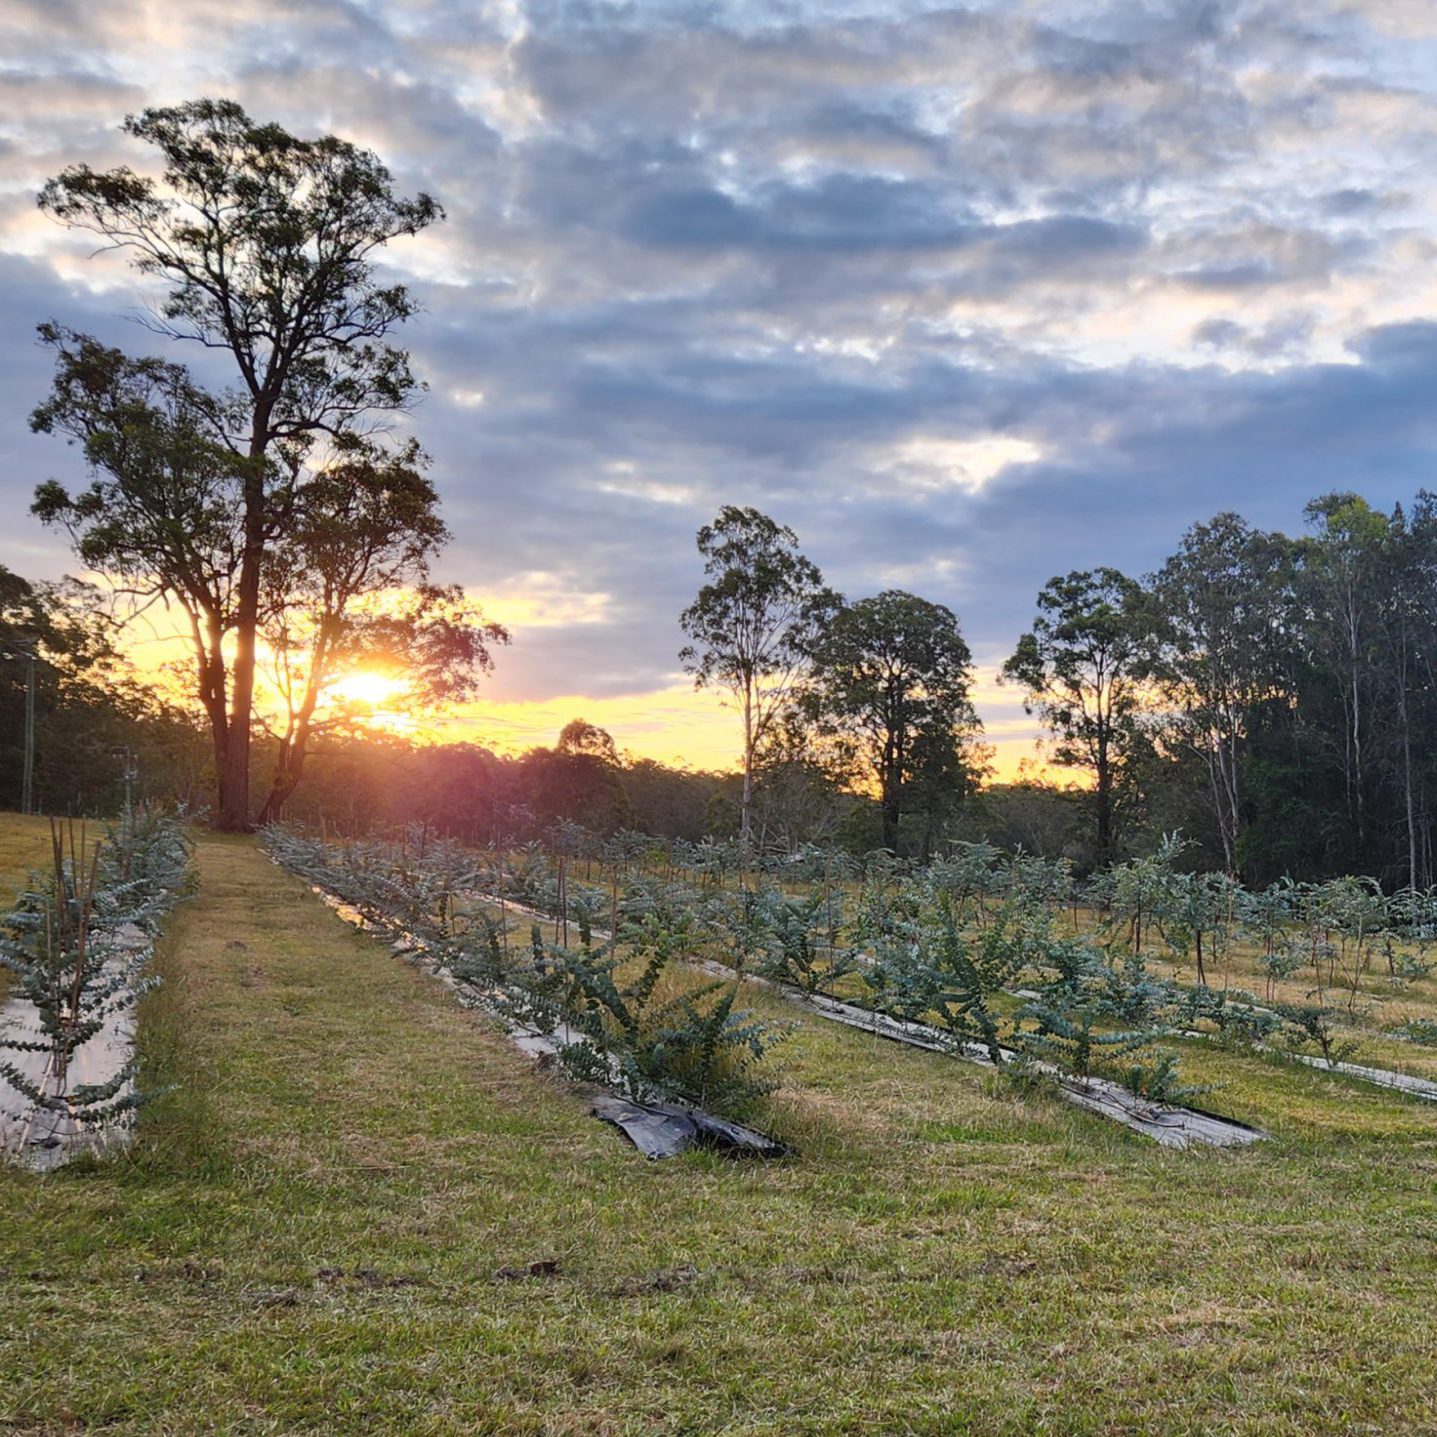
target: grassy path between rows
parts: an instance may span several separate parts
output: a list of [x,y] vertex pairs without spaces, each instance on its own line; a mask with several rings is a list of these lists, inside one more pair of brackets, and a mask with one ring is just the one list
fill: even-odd
[[46,1177],[0,1171],[0,1432],[221,1433],[646,1433],[650,1432],[1321,1433],[1437,1431],[1431,1355],[1437,1348],[1437,1113],[1324,1077],[1227,1056],[1221,1109],[1271,1125],[1276,1141],[1254,1150],[1176,1154],[950,1061],[812,1023],[794,1034],[770,1125],[802,1145],[798,1160],[752,1167],[701,1155],[649,1165],[442,988],[339,920],[245,840],[202,839],[200,895],[174,918],[158,959],[166,984],[146,1002],[141,1038],[152,1081],[180,1084],[153,1105],[131,1156]]

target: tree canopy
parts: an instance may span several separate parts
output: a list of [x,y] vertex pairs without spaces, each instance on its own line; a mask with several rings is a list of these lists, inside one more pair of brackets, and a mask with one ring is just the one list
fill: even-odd
[[692,641],[679,655],[698,687],[719,686],[737,702],[743,717],[741,832],[742,844],[749,844],[752,828],[753,783],[756,757],[792,696],[820,630],[841,604],[840,597],[825,585],[820,570],[798,550],[797,534],[755,509],[726,505],[714,521],[698,530],[697,543],[709,580],[679,618],[682,628]]
[[335,137],[299,138],[275,124],[255,122],[233,101],[205,99],[130,116],[123,130],[159,154],[160,175],[74,166],[47,182],[38,197],[42,211],[129,254],[135,267],[163,288],[146,322],[155,334],[224,356],[232,366],[230,387],[212,392],[180,365],[125,355],[52,325],[40,331],[58,358],[54,392],[35,412],[35,427],[79,437],[98,479],[79,497],[49,484],[36,497],[40,517],[68,524],[101,570],[181,602],[194,637],[196,692],[209,718],[218,781],[217,818],[223,828],[248,827],[251,741],[258,642],[265,617],[267,556],[276,538],[304,526],[302,506],[336,453],[349,459],[360,443],[381,468],[383,418],[408,406],[420,388],[406,353],[387,339],[416,309],[404,285],[380,283],[374,268],[375,252],[397,238],[416,235],[443,215],[433,198],[397,196],[389,173],[374,154]]
[[1057,741],[1052,756],[1058,765],[1088,770],[1094,779],[1091,798],[1098,862],[1112,862],[1116,850],[1118,813],[1142,743],[1143,681],[1150,671],[1150,616],[1145,610],[1142,587],[1115,569],[1102,568],[1053,578],[1037,596],[1038,615],[1003,667],[1003,677],[1024,687],[1026,710],[1038,713]]
[[971,702],[972,658],[950,609],[897,589],[842,606],[815,641],[812,652],[813,674],[805,700],[817,725],[876,787],[881,805],[883,846],[897,852],[904,813],[929,813],[935,797],[946,790],[961,793],[972,779],[976,765],[970,744],[980,727]]

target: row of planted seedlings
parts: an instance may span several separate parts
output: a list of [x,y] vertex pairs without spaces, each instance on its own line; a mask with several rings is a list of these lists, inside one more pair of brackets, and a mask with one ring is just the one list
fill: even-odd
[[733,909],[732,925],[758,957],[759,972],[804,992],[882,1014],[921,1040],[939,1036],[949,1051],[1030,1081],[1039,1075],[1065,1097],[1175,1147],[1198,1141],[1230,1145],[1255,1139],[1256,1131],[1185,1106],[1204,1090],[1182,1083],[1175,1054],[1161,1045],[1173,1033],[1175,1010],[1185,1017],[1191,996],[1146,974],[1140,963],[1115,964],[1100,945],[1066,930],[1071,881],[1065,866],[1021,855],[1000,855],[976,846],[914,874],[869,873],[856,891],[850,919],[834,932],[832,893],[821,889],[805,899],[776,894]]
[[[1430,1007],[1433,995],[1423,985],[1433,972],[1432,947],[1437,940],[1437,889],[1401,889],[1389,896],[1373,878],[1347,875],[1309,884],[1282,879],[1261,890],[1249,890],[1224,874],[1181,868],[1182,842],[1172,835],[1152,855],[1101,871],[1085,884],[1075,883],[1063,864],[1026,859],[1028,870],[1047,870],[1047,896],[1068,906],[1075,935],[1085,931],[1105,951],[1149,958],[1180,982],[1190,973],[1201,994],[1190,1000],[1215,1011],[1212,1027],[1249,1025],[1242,1007],[1264,1007],[1269,1038],[1280,1028],[1284,1037],[1328,1063],[1357,1051],[1357,1032],[1378,1032],[1375,1020],[1387,1003],[1420,995]],[[758,855],[754,870],[790,891],[806,877],[821,886],[825,915],[832,909],[834,892],[914,869],[881,852],[860,859],[811,847],[795,853]],[[964,908],[981,918],[986,904],[1002,901],[1011,858],[987,843],[961,844],[931,868]],[[1408,1014],[1380,1037],[1437,1047],[1437,1022],[1431,1014]],[[732,860],[728,845],[672,845],[675,860],[697,865],[706,852]],[[1241,986],[1247,980],[1264,989],[1261,1000]]]
[[[1261,890],[1248,890],[1221,874],[1180,872],[1173,863],[1180,847],[1172,840],[1153,856],[1116,867],[1096,877],[1087,892],[1103,942],[1135,964],[1151,960],[1176,978],[1195,970],[1191,1002],[1197,1031],[1261,1047],[1284,1049],[1303,1061],[1437,1101],[1437,1082],[1387,1067],[1356,1066],[1350,1061],[1363,1049],[1376,1047],[1378,1056],[1408,1068],[1422,1065],[1421,1053],[1403,1045],[1437,1046],[1437,1023],[1415,1008],[1432,1005],[1433,944],[1437,941],[1437,890],[1404,889],[1388,896],[1373,879],[1347,876],[1302,885],[1284,879]],[[1379,1022],[1390,1004],[1404,1014],[1396,1025]]]
[[191,844],[183,816],[135,807],[93,840],[84,824],[51,822],[49,864],[31,877],[14,905],[0,920],[0,964],[12,982],[0,1019],[0,1150],[34,1167],[54,1167],[80,1152],[116,1147],[130,1136],[136,1109],[153,1094],[142,1088],[134,1042],[136,1005],[160,980],[149,969],[164,918],[194,886]]
[[[1348,879],[1248,892],[1221,875],[1181,872],[1173,863],[1179,848],[1174,841],[1153,858],[1120,866],[1079,888],[1063,865],[971,844],[923,871],[891,883],[880,873],[862,886],[851,943],[816,960],[814,941],[783,941],[789,980],[809,984],[859,970],[874,1005],[886,1012],[941,1022],[960,1040],[985,1044],[996,1060],[999,1039],[1020,1058],[1035,1058],[1080,1077],[1104,1070],[1141,1095],[1163,1103],[1197,1095],[1178,1081],[1175,1056],[1159,1040],[1202,1035],[1236,1045],[1275,1050],[1431,1101],[1437,1085],[1408,1074],[1352,1065],[1357,1029],[1381,997],[1407,993],[1427,979],[1437,921],[1437,894],[1404,892],[1387,897],[1371,882]],[[1311,986],[1258,997],[1229,983],[1229,954],[1240,943],[1257,971],[1306,977]],[[1418,1017],[1390,1036],[1422,1043],[1431,1024]],[[830,895],[820,892],[807,902],[817,917],[831,906]],[[779,932],[796,921],[791,906]],[[1195,983],[1181,981],[1195,966]]]
[[[1198,1036],[1283,1053],[1428,1099],[1437,1093],[1425,1080],[1385,1069],[1353,1066],[1354,1028],[1383,993],[1405,993],[1430,973],[1429,949],[1437,932],[1437,892],[1385,894],[1371,881],[1345,878],[1307,886],[1283,882],[1253,893],[1221,875],[1184,872],[1177,865],[1181,844],[1170,839],[1155,856],[1113,868],[1080,886],[1064,864],[971,843],[918,871],[883,854],[845,867],[820,851],[794,857],[812,878],[806,892],[788,864],[748,875],[731,889],[707,879],[646,877],[661,887],[670,906],[697,913],[726,965],[941,1032],[956,1049],[1020,1071],[1034,1067],[1076,1079],[1117,1081],[1148,1102],[1172,1106],[1199,1094],[1180,1080],[1176,1056],[1162,1040]],[[488,888],[558,916],[580,902],[602,910],[606,894],[592,884],[573,885],[573,854],[531,846],[485,859]],[[1268,977],[1264,998],[1233,985],[1232,952],[1241,943],[1250,972]],[[1412,1018],[1392,1036],[1423,1043],[1433,1028],[1429,1019]],[[1293,996],[1293,984],[1273,985],[1295,974],[1310,981]],[[617,865],[610,864],[609,903],[618,890]]]
[[697,1143],[771,1156],[783,1147],[741,1124],[759,1114],[777,1082],[767,1056],[788,1030],[738,1007],[739,983],[699,979],[690,965],[699,939],[691,911],[668,905],[655,885],[635,884],[614,895],[583,884],[570,889],[563,869],[540,880],[536,863],[519,861],[525,895],[561,915],[551,934],[532,904],[522,916],[484,861],[453,843],[410,833],[397,841],[371,840],[330,843],[278,826],[265,831],[270,855],[336,902],[343,913],[393,938],[397,950],[415,955],[506,1025],[524,1048],[550,1056],[566,1078],[622,1099],[597,1106],[597,1114],[617,1123],[650,1155],[662,1156]]
[[823,864],[822,878],[805,892],[788,875],[753,877],[735,888],[635,872],[622,887],[611,869],[608,888],[573,880],[568,856],[530,847],[485,857],[482,877],[486,893],[550,917],[560,932],[567,918],[587,923],[624,902],[683,916],[686,949],[702,952],[708,964],[776,984],[819,1015],[924,1047],[938,1048],[1024,1076],[1052,1079],[1063,1096],[1177,1147],[1190,1141],[1243,1142],[1258,1136],[1249,1128],[1175,1106],[1195,1093],[1178,1082],[1175,1058],[1154,1045],[1172,1029],[1158,1003],[1159,985],[1132,971],[1114,969],[1100,948],[1057,932],[1073,884],[1065,866],[972,845],[920,872],[878,856],[855,875]]
[[[1348,875],[1306,884],[1283,878],[1261,890],[1249,890],[1223,873],[1186,871],[1180,863],[1185,846],[1174,834],[1152,855],[1100,871],[1086,885],[1063,879],[1075,929],[1098,925],[1103,946],[1112,946],[1120,924],[1127,924],[1130,947],[1172,968],[1192,971],[1197,986],[1229,988],[1247,978],[1264,988],[1266,1000],[1294,994],[1358,1017],[1381,1001],[1407,992],[1434,971],[1429,951],[1437,935],[1437,889],[1404,889],[1388,895],[1374,878]],[[627,878],[638,870],[699,889],[775,884],[787,891],[850,889],[873,877],[920,870],[880,850],[859,859],[844,851],[808,845],[796,850],[753,850],[746,859],[736,839],[661,839],[624,829],[605,837],[563,819],[549,830],[546,842],[519,850],[521,863],[547,849],[554,863],[591,877],[595,868]],[[1004,855],[988,843],[955,844],[951,856],[940,861],[982,905],[1003,884]],[[1405,1039],[1437,1045],[1437,1024],[1420,1018],[1398,1034]]]

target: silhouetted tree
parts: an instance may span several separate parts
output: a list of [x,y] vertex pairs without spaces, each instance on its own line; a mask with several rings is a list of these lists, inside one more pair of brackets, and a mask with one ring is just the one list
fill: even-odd
[[361,443],[295,488],[293,522],[272,546],[265,567],[264,636],[284,714],[271,785],[258,822],[276,821],[301,778],[312,735],[364,722],[364,705],[333,703],[333,687],[351,673],[376,670],[392,675],[400,686],[392,704],[407,712],[473,696],[480,676],[493,669],[489,645],[509,642],[506,629],[485,619],[459,588],[429,585],[429,559],[449,536],[437,513],[438,495],[423,470],[423,456],[412,442],[398,453],[382,454]]
[[70,579],[57,584],[29,582],[0,566],[0,808],[19,808],[22,793],[25,697],[34,664],[35,740],[33,799],[38,812],[111,815],[121,804],[127,768],[134,769],[133,797],[193,799],[204,770],[205,744],[191,717],[163,699],[152,683],[145,683],[113,645],[113,628],[95,591]]
[[694,674],[696,687],[718,686],[732,695],[742,713],[743,731],[740,842],[746,850],[751,840],[753,780],[756,754],[793,693],[815,637],[841,601],[823,582],[820,570],[798,551],[796,534],[753,508],[725,506],[714,521],[698,530],[697,542],[709,579],[679,620],[693,642],[680,653],[687,670]]
[[1097,864],[1112,863],[1116,853],[1116,817],[1122,789],[1141,742],[1142,682],[1149,669],[1151,617],[1144,611],[1142,587],[1113,568],[1093,569],[1051,579],[1037,597],[1038,616],[1002,669],[1003,677],[1025,688],[1025,710],[1038,713],[1057,741],[1052,757],[1058,765],[1088,770],[1094,780],[1091,796]]
[[1283,536],[1258,532],[1232,512],[1191,528],[1153,580],[1160,641],[1155,674],[1168,714],[1165,740],[1187,747],[1200,758],[1206,772],[1212,812],[1227,870],[1236,873],[1247,808],[1245,781],[1251,729],[1265,706],[1285,702],[1292,691],[1296,617],[1292,596],[1297,557],[1294,545]]
[[928,781],[937,766],[952,785],[963,785],[973,766],[970,744],[981,727],[970,701],[972,658],[951,610],[903,591],[889,590],[841,608],[813,642],[811,683],[804,701],[821,732],[846,753],[879,793],[883,845],[897,852],[903,814],[921,810],[933,797]]
[[[159,548],[168,562],[152,580],[158,591],[187,602],[197,625],[197,692],[210,714],[218,780],[218,825],[232,830],[249,827],[250,740],[267,548],[291,521],[297,478],[307,464],[323,467],[325,445],[372,431],[376,415],[405,408],[419,388],[405,352],[387,343],[386,335],[416,310],[405,286],[379,282],[372,258],[388,241],[421,232],[443,214],[431,197],[397,197],[389,173],[373,154],[337,138],[301,139],[275,124],[258,124],[231,100],[200,100],[128,117],[125,132],[159,151],[164,171],[154,179],[124,167],[102,173],[79,164],[46,183],[38,200],[44,211],[133,255],[135,267],[169,287],[149,323],[158,334],[229,356],[236,387],[210,395],[176,365],[150,372],[122,356],[100,355],[110,377],[76,375],[70,356],[86,357],[78,336],[45,335],[61,352],[56,397],[36,414],[37,428],[59,427],[85,440],[88,456],[103,477],[75,502],[54,486],[41,495],[42,514],[75,523],[85,544],[107,571],[131,578],[144,566],[139,545],[154,549],[153,525],[132,545],[118,514],[126,507],[156,521],[165,514],[206,535],[205,555],[219,565],[214,573],[182,574],[188,553],[183,537]],[[127,413],[141,407],[142,453],[113,423],[116,394]],[[234,656],[227,672],[222,644],[232,634]]]

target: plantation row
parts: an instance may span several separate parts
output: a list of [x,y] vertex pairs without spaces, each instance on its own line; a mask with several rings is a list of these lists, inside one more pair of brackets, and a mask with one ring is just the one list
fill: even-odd
[[697,952],[697,933],[633,892],[620,904],[621,936],[599,938],[587,918],[580,918],[578,946],[546,940],[535,923],[525,944],[511,944],[507,924],[474,899],[489,875],[473,856],[450,842],[427,844],[420,858],[383,842],[333,845],[276,826],[265,831],[265,846],[280,863],[353,908],[371,924],[398,936],[400,949],[414,950],[457,983],[481,994],[486,1006],[521,1029],[551,1038],[559,1064],[571,1079],[621,1091],[638,1102],[675,1101],[733,1117],[743,1117],[774,1084],[757,1066],[785,1031],[736,1008],[738,984],[695,980],[682,963]]
[[0,922],[0,966],[9,972],[13,988],[0,1029],[0,1088],[1,1146],[24,1153],[31,1161],[60,1161],[71,1149],[114,1138],[147,1095],[138,1088],[132,1017],[136,1002],[159,981],[147,972],[162,921],[193,885],[190,841],[181,820],[158,812],[133,810],[92,844],[75,824],[51,825],[51,860]]
[[[386,925],[415,934],[455,977],[484,988],[507,1014],[546,1033],[562,1033],[561,1062],[575,1077],[618,1084],[635,1097],[671,1097],[734,1114],[747,1113],[774,1079],[761,1060],[783,1031],[737,1009],[737,976],[747,974],[937,1033],[951,1050],[1009,1071],[1118,1082],[1153,1105],[1172,1105],[1192,1097],[1164,1040],[1201,1033],[1224,1043],[1289,1052],[1328,1064],[1346,1061],[1355,1047],[1344,1026],[1374,984],[1399,992],[1426,976],[1437,916],[1432,894],[1383,895],[1375,885],[1349,879],[1248,892],[1222,876],[1179,871],[1177,844],[1078,884],[1065,864],[972,844],[918,871],[879,856],[866,865],[845,866],[816,851],[765,871],[735,871],[713,844],[658,854],[626,836],[580,859],[572,832],[554,855],[535,845],[511,853],[479,852],[421,836],[332,844],[276,829],[267,840],[280,861]],[[1303,1002],[1208,985],[1208,976],[1238,942],[1247,945],[1270,978],[1310,972],[1313,992]],[[1153,971],[1154,942],[1165,961],[1195,964],[1196,984]],[[528,942],[511,941],[511,908],[530,909]],[[730,981],[697,981],[695,970],[719,966]],[[1424,1039],[1437,1025],[1415,1019],[1410,1037]],[[598,861],[604,882],[580,879]]]
[[[740,886],[762,893],[807,894],[823,913],[830,961],[844,927],[866,944],[869,935],[853,907],[871,908],[874,893],[903,895],[905,882],[939,892],[961,919],[981,923],[990,905],[1012,902],[1071,910],[1075,926],[1086,917],[1103,951],[1151,957],[1178,970],[1189,968],[1203,988],[1239,949],[1263,983],[1268,1001],[1278,981],[1297,974],[1320,1005],[1339,1002],[1351,1016],[1362,997],[1399,993],[1432,973],[1428,952],[1437,940],[1437,889],[1402,889],[1388,896],[1374,879],[1349,875],[1311,884],[1282,879],[1256,891],[1219,872],[1189,872],[1177,866],[1186,846],[1173,835],[1153,855],[1110,867],[1081,882],[1066,861],[1005,853],[988,843],[956,844],[950,856],[921,867],[878,850],[860,861],[844,851],[806,847],[791,853],[759,855],[744,869],[736,842],[664,842],[624,831],[604,840],[573,824],[558,824],[551,833],[552,857],[537,843],[522,848],[503,866],[502,880],[529,891],[535,904],[554,912],[564,871],[580,859],[627,878],[638,867],[704,889],[723,886],[730,874]],[[1404,1037],[1437,1042],[1437,1028],[1420,1021]]]

